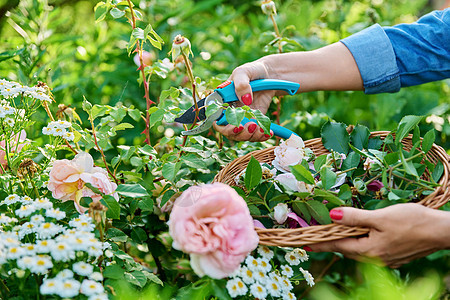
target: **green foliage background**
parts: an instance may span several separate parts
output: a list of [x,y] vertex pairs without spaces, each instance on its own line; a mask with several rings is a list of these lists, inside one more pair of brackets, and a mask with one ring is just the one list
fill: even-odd
[[[92,103],[145,110],[144,89],[139,85],[137,68],[126,49],[132,27],[123,18],[114,20],[110,15],[102,22],[95,23],[94,8],[98,1],[44,0],[5,1],[0,1],[0,77],[31,85],[43,80],[52,88],[57,102],[76,108],[83,122],[88,125],[87,115],[81,109],[84,96]],[[141,28],[150,23],[165,42],[161,50],[149,47],[145,49],[154,53],[156,61],[168,57],[173,38],[178,34],[186,36],[192,43],[194,74],[205,87],[213,88],[230,74],[235,67],[268,54],[277,52],[277,47],[270,44],[274,37],[272,22],[261,12],[258,1],[188,0],[132,1],[143,14]],[[328,118],[348,124],[363,124],[374,130],[393,130],[404,115],[413,114],[429,116],[421,125],[422,134],[432,128],[436,128],[437,144],[449,150],[450,140],[450,80],[404,89],[395,94],[366,95],[362,92],[312,92],[283,98],[281,120],[284,125],[300,134],[305,139],[319,137],[320,128]],[[433,9],[430,1],[396,1],[370,0],[358,1],[336,0],[276,1],[278,13],[276,20],[286,39],[285,51],[309,51],[337,41],[375,23],[388,26],[401,22],[411,22]],[[163,106],[176,105],[182,109],[192,105],[184,70],[175,70],[163,78],[155,74],[151,76],[150,97],[156,103],[163,91],[181,87],[178,94],[164,102]],[[345,292],[354,289],[360,281],[359,273],[353,261],[341,259],[329,268],[322,280],[333,284]],[[442,277],[448,273],[449,259],[445,252],[438,252],[431,256],[412,263],[400,269],[397,273],[402,279],[423,276],[424,270],[435,269]],[[143,145],[145,123],[126,116],[124,122],[132,123],[134,128],[118,132],[105,147],[107,158],[118,156],[117,145]],[[159,118],[151,129],[151,144],[169,151],[181,143],[181,127]],[[218,163],[209,162],[203,167],[211,169],[211,173],[199,172],[193,175],[197,181],[210,182],[220,166],[237,156],[268,145],[226,142],[230,152]],[[312,274],[320,274],[332,259],[332,254],[313,254],[311,270]],[[39,140],[40,130],[47,117],[41,112],[40,124],[28,130],[28,136]],[[177,137],[172,140],[164,136],[171,127]],[[202,57],[202,51],[210,54],[209,60]],[[52,109],[55,113],[58,108],[54,105]],[[202,145],[208,148],[208,141]]]

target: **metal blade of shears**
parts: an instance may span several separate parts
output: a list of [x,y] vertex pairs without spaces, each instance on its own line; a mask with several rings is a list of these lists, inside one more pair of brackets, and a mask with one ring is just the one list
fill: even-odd
[[[195,115],[195,105],[192,105],[189,109],[184,112],[180,117],[176,118],[175,117],[175,122],[181,123],[184,124],[190,124],[194,123]],[[198,119],[199,121],[204,120],[206,119],[205,100],[207,98],[203,98],[197,102],[197,106],[199,107]]]

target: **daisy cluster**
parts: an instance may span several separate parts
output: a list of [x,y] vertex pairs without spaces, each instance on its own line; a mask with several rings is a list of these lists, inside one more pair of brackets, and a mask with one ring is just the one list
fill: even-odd
[[[226,285],[227,291],[232,298],[248,295],[255,298],[261,299],[265,299],[270,296],[273,299],[296,299],[296,297],[292,292],[293,287],[292,282],[298,280],[297,276],[294,276],[294,271],[292,267],[298,265],[302,262],[308,260],[308,256],[304,250],[300,249],[295,249],[286,253],[285,258],[287,264],[281,265],[279,269],[275,269],[274,264],[270,262],[274,256],[274,252],[265,246],[259,246],[256,253],[261,257],[256,257],[249,255],[239,269],[231,276]],[[310,286],[314,285],[314,280],[310,273],[302,268],[299,268],[301,274]]]
[[27,97],[29,97],[43,101],[52,102],[52,100],[46,93],[45,88],[35,86],[33,87],[24,86],[19,83],[11,81],[8,81],[4,79],[0,79],[0,95],[6,98],[14,98],[20,95]]
[[47,126],[42,129],[42,133],[45,135],[51,135],[57,137],[61,137],[66,140],[69,141],[73,141],[74,139],[74,134],[68,130],[71,126],[71,123],[66,121],[60,120],[58,121],[54,121],[50,122]]
[[93,233],[95,226],[89,216],[84,214],[67,221],[65,212],[53,207],[52,203],[47,198],[33,199],[27,196],[12,194],[0,202],[0,207],[6,205],[10,213],[0,213],[0,268],[5,264],[10,275],[14,274],[19,278],[34,274],[43,278],[40,288],[41,295],[54,295],[64,298],[71,298],[82,294],[90,299],[108,299],[102,284],[103,276],[94,269],[95,262],[110,245],[106,243],[102,244]]

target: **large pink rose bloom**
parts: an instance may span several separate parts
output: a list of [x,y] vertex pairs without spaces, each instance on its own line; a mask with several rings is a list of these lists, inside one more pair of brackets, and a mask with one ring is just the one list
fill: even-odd
[[[9,143],[9,152],[12,153],[16,151],[19,152],[21,151],[25,144],[27,144],[26,139],[26,134],[25,130],[21,130],[20,134],[15,134]],[[2,168],[6,168],[7,165],[6,152],[5,150],[6,144],[5,140],[0,140],[0,164],[4,167]],[[2,170],[0,167],[0,174],[4,172]]]
[[53,197],[64,201],[73,200],[78,211],[82,214],[87,209],[79,205],[80,197],[91,197],[93,201],[98,202],[103,197],[100,195],[95,193],[84,184],[87,183],[98,189],[103,193],[109,195],[113,195],[118,201],[118,196],[115,192],[117,185],[109,180],[107,173],[104,169],[94,166],[94,161],[90,154],[82,152],[75,156],[73,160],[64,159],[55,161],[49,175],[50,175],[48,186],[48,188],[52,193]]
[[207,275],[215,279],[225,278],[237,269],[248,254],[257,247],[259,239],[254,227],[246,202],[238,195],[236,191],[227,185],[220,183],[214,183],[201,186],[194,186],[185,191],[175,202],[169,221],[169,231],[174,240],[173,247],[191,254],[191,267],[200,276]]

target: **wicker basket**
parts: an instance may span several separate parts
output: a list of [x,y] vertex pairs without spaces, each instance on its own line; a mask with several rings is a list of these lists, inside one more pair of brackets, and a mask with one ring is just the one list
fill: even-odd
[[[255,228],[258,234],[262,245],[295,247],[322,242],[340,239],[348,237],[362,235],[368,233],[369,229],[357,226],[353,227],[336,224],[330,224],[328,225],[321,225],[292,229],[265,229]],[[433,144],[432,148],[427,154],[427,158],[434,163],[441,161],[444,167],[444,172],[439,182],[440,186],[431,194],[424,198],[418,203],[431,208],[438,208],[445,204],[450,198],[449,184],[450,182],[450,156],[446,153],[442,147]],[[251,156],[263,163],[271,163],[274,158],[274,146],[266,149],[251,152],[246,155],[236,159],[223,168],[216,176],[214,181],[225,183],[231,186],[235,185],[234,179],[240,172],[246,168]],[[305,146],[311,149],[316,156],[329,153],[324,147],[320,138],[305,141]],[[410,150],[412,146],[412,138],[410,136],[403,139],[404,149]],[[378,136],[383,139],[391,132],[385,131],[371,132],[371,137]],[[429,175],[425,174],[424,177],[426,180]]]

